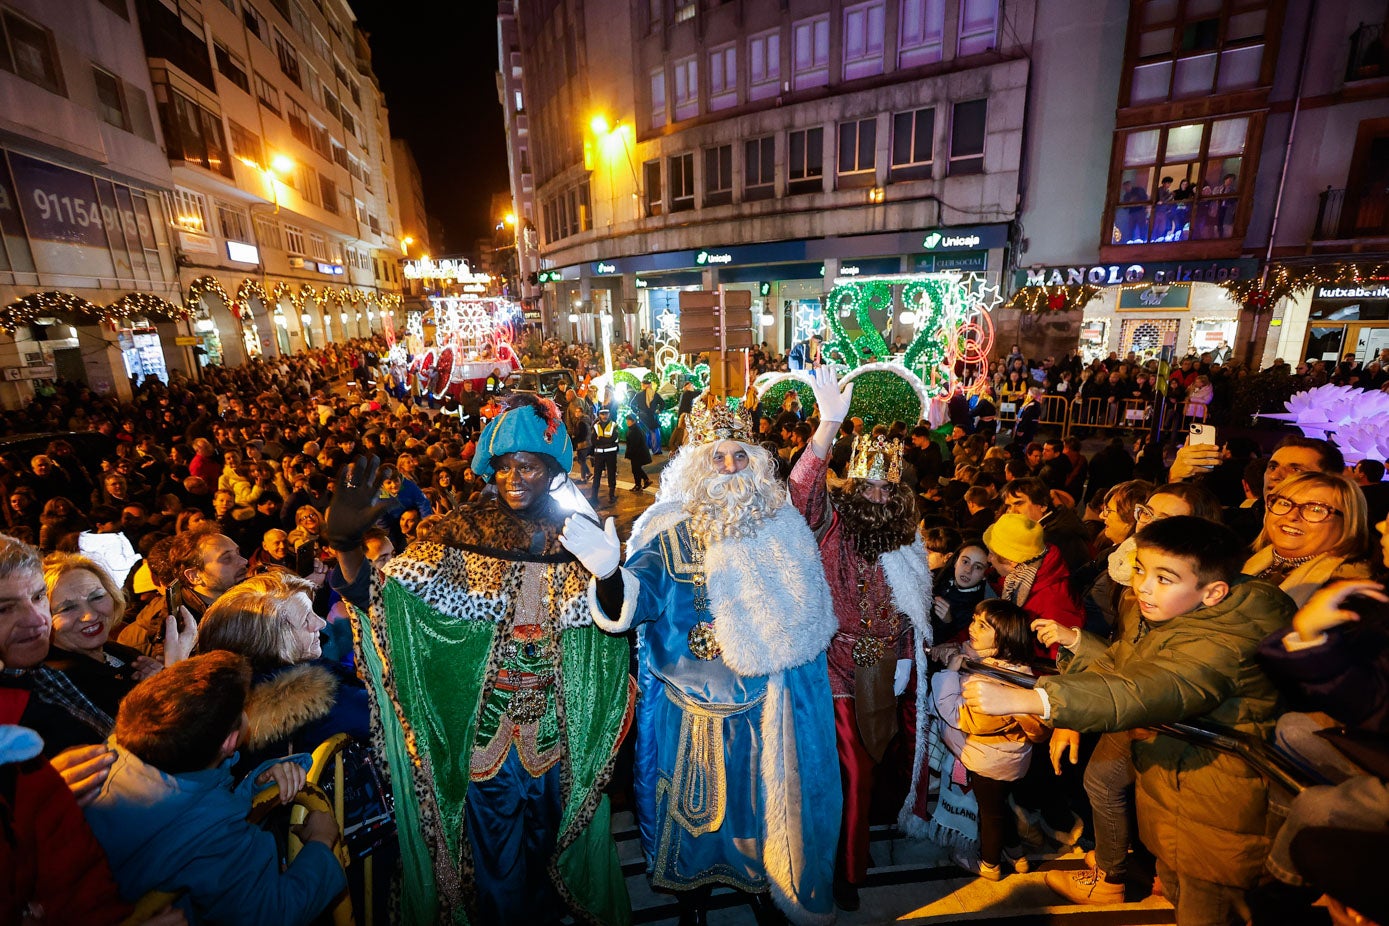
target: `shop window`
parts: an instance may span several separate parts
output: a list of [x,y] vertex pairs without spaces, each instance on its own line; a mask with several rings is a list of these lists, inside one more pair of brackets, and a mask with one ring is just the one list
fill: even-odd
[[789,132],[787,136],[788,194],[818,192],[823,191],[823,156],[824,134],[823,127]]
[[693,153],[686,153],[667,158],[667,168],[669,176],[670,208],[671,213],[694,209],[694,173],[693,168],[694,160]]
[[1109,243],[1134,244],[1234,238],[1249,120],[1243,117],[1130,132],[1120,137],[1121,165],[1119,187],[1113,194],[1113,218]]
[[744,200],[755,200],[771,198],[775,191],[775,136],[767,136],[762,138],[747,140],[744,147]]
[[987,101],[982,99],[953,104],[949,172],[951,176],[984,173],[984,151],[987,108]]
[[748,43],[749,99],[761,99],[775,96],[780,90],[781,73],[780,34],[776,29],[750,37]]
[[709,52],[709,107],[711,111],[729,108],[737,104],[738,79],[737,74],[737,44],[730,44]]
[[890,179],[897,180],[930,179],[932,170],[934,123],[934,108],[927,108],[893,115],[892,157]]
[[829,44],[829,16],[820,16],[795,22],[792,27],[793,89],[798,90],[828,84]]
[[898,65],[903,68],[938,62],[943,56],[945,0],[902,0],[900,8]]
[[996,46],[996,40],[998,13],[998,0],[960,0],[960,11],[958,57],[965,57],[993,50]]
[[661,165],[660,160],[645,161],[643,170],[646,194],[645,199],[648,216],[660,215],[662,211],[663,199],[662,188]]
[[1131,351],[1137,355],[1141,361],[1157,358],[1165,347],[1175,347],[1180,321],[1176,319],[1124,319],[1121,327],[1119,351],[1121,357]]
[[837,186],[842,189],[875,185],[876,177],[876,117],[839,124],[838,141]]
[[882,73],[885,29],[885,0],[871,0],[844,9],[844,16],[842,44],[843,54],[843,77],[846,81]]
[[674,120],[679,121],[699,115],[699,93],[698,60],[692,55],[676,62],[673,69],[674,77]]
[[732,171],[733,149],[731,144],[704,149],[704,192],[703,205],[707,207],[727,204],[732,202]]
[[1190,0],[1181,7],[1173,0],[1146,0],[1137,19],[1137,59],[1129,74],[1128,105],[1144,105],[1175,99],[1191,99],[1215,93],[1231,92],[1258,86],[1263,64],[1263,39],[1267,14],[1266,5],[1255,0]]

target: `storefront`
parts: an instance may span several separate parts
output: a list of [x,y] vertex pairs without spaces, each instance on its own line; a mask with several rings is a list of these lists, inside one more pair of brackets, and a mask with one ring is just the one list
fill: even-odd
[[[1241,307],[1220,283],[1251,278],[1259,271],[1257,261],[1243,259],[1227,261],[1159,262],[1145,264],[1045,267],[1017,271],[1015,283],[1023,294],[1030,288],[1043,288],[1049,293],[1061,288],[1098,287],[1098,291],[1077,311],[1042,311],[1054,330],[1075,331],[1073,343],[1047,345],[1042,352],[1054,354],[1076,346],[1085,362],[1116,352],[1121,358],[1131,352],[1144,360],[1158,357],[1165,352],[1177,357],[1206,353],[1228,356],[1236,344]],[[1040,356],[1034,348],[1025,345],[1024,353]]]
[[1299,360],[1337,361],[1348,354],[1353,354],[1358,362],[1367,363],[1383,349],[1389,348],[1389,284],[1366,286],[1318,286],[1314,288]]
[[770,318],[758,337],[780,353],[824,328],[822,300],[838,279],[889,274],[952,271],[994,274],[1002,264],[1010,230],[1007,223],[844,237],[810,239],[676,251],[601,260],[547,271],[541,275],[557,302],[575,317],[563,330],[582,341],[593,337],[592,313],[625,309],[636,325],[629,325],[628,337],[637,341],[642,331],[659,331],[663,313],[678,313],[680,291],[721,288],[747,290],[752,296],[754,319]]

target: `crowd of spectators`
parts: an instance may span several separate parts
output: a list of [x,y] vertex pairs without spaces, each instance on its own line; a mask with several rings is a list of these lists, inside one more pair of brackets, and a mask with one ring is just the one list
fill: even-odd
[[[1389,509],[1381,461],[1347,466],[1334,443],[1287,436],[1268,455],[1251,439],[1180,448],[1170,461],[1153,448],[1053,436],[1040,442],[962,423],[942,433],[916,421],[879,425],[906,445],[903,480],[914,488],[934,578],[933,629],[944,696],[935,702],[952,728],[955,743],[1012,743],[1000,754],[967,750],[979,766],[980,838],[999,851],[972,869],[989,878],[1026,867],[1025,855],[1094,842],[1082,871],[1049,873],[1046,883],[1075,902],[1106,902],[1151,891],[1155,867],[1182,923],[1213,922],[1190,911],[1214,898],[1258,922],[1289,922],[1320,895],[1387,923],[1385,891],[1369,873],[1386,848],[1386,598],[1374,527]],[[244,820],[255,791],[274,783],[286,801],[303,785],[308,751],[332,733],[368,738],[367,697],[353,665],[350,615],[327,583],[335,555],[320,536],[335,474],[360,452],[379,455],[394,512],[366,536],[365,555],[379,567],[484,488],[468,466],[492,396],[484,392],[436,412],[369,388],[381,342],[353,342],[303,354],[136,385],[128,403],[67,384],[0,418],[1,436],[69,430],[100,434],[104,446],[57,438],[26,458],[0,452],[4,534],[0,546],[0,723],[37,730],[43,744],[0,726],[0,815],[21,823],[41,793],[47,814],[32,846],[0,837],[0,909],[24,922],[120,922],[147,890],[182,890],[162,922],[299,923],[320,912],[343,887],[335,823],[312,813],[299,832],[309,847],[283,871],[272,839],[239,823],[209,851],[194,852],[212,826]],[[1019,709],[1016,724],[988,724],[973,706],[961,652],[995,656],[1034,673],[1127,678],[1135,659],[1184,659],[1190,688],[1152,698],[1189,720],[1215,720],[1270,741],[1330,784],[1279,805],[1253,772],[1225,765],[1191,783],[1163,777],[1182,761],[1211,761],[1205,752],[1142,750],[1152,706],[1128,705],[1121,730],[1078,718],[1074,735],[1059,724],[1075,710],[1060,682],[1044,681],[1057,734]],[[1001,396],[1021,386],[1077,397],[1143,394],[1156,371],[1131,359],[1029,363],[1018,354],[991,370]],[[583,387],[595,363],[590,349],[550,340],[534,345],[527,364],[571,367],[581,388],[562,398],[582,468],[597,445],[592,427],[615,410]],[[812,435],[812,419],[792,392],[776,413],[757,412],[759,436],[789,473]],[[1243,369],[1208,356],[1180,361],[1167,387],[1189,403],[1208,385],[1212,418]],[[626,424],[636,484],[661,438],[635,414]],[[1381,365],[1291,372],[1377,389]],[[863,421],[845,421],[829,462],[841,479]],[[1199,594],[1179,607],[1165,598],[1160,558]],[[1208,853],[1237,853],[1245,863],[1231,875],[1198,863]],[[683,414],[697,390],[650,401]],[[1210,611],[1236,630],[1174,621]],[[616,348],[625,361],[651,360],[647,344]],[[1175,818],[1200,835],[1187,845],[1168,825]],[[759,351],[759,368],[783,369],[788,359]],[[22,854],[54,852],[41,873]],[[1262,903],[1283,918],[1259,920]]]

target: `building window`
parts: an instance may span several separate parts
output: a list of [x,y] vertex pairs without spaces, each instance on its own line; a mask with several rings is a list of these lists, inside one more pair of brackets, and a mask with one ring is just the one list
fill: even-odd
[[242,17],[245,28],[263,42],[268,42],[269,29],[263,17],[248,3],[242,3]]
[[1107,244],[1136,244],[1230,238],[1236,236],[1235,220],[1244,178],[1243,163],[1250,119],[1243,117],[1121,133],[1116,140],[1121,159],[1118,189],[1111,191],[1112,221]]
[[327,211],[334,214],[338,214],[339,206],[338,192],[335,182],[325,175],[319,174],[319,181],[322,207]]
[[256,72],[255,77],[256,94],[259,101],[268,109],[278,116],[281,112],[279,94],[278,89],[260,74]]
[[261,247],[268,247],[277,250],[283,250],[283,246],[280,227],[274,220],[259,215],[254,221],[257,239],[256,243]]
[[350,170],[350,164],[349,157],[344,146],[340,144],[334,139],[330,139],[331,160],[342,168]]
[[170,197],[171,206],[170,211],[173,223],[177,227],[183,230],[201,234],[211,234],[210,216],[206,197],[203,194],[176,187]]
[[261,169],[264,162],[263,150],[260,137],[234,121],[229,121],[232,155],[256,168]]
[[890,179],[897,180],[930,179],[932,172],[934,121],[934,109],[928,108],[893,115],[892,154]]
[[711,111],[729,108],[737,104],[737,89],[738,89],[736,44],[729,44],[709,53],[709,107]]
[[326,262],[329,260],[329,253],[325,237],[319,234],[313,233],[308,235],[308,255],[316,260]]
[[748,98],[754,100],[775,96],[780,90],[781,72],[780,33],[776,29],[750,37],[748,41],[748,65],[749,81]]
[[121,79],[98,67],[93,67],[92,71],[97,95],[99,113],[104,121],[125,131],[130,131],[130,121],[124,97]]
[[876,179],[876,117],[843,123],[838,126],[838,142],[837,187],[842,188],[874,186]]
[[285,248],[289,253],[299,255],[306,255],[307,252],[303,230],[296,226],[285,224],[283,228]]
[[227,149],[220,115],[205,109],[183,94],[162,85],[158,89],[167,95],[167,102],[161,102],[159,108],[169,157],[232,177],[233,173]]
[[674,120],[678,122],[698,115],[699,109],[698,94],[699,90],[698,67],[697,57],[692,55],[675,62],[674,67]]
[[100,0],[101,4],[124,19],[129,20],[128,12],[125,0]]
[[251,243],[249,217],[245,211],[223,202],[218,201],[216,206],[219,225],[222,237],[227,240],[247,243]]
[[873,0],[844,9],[843,58],[843,77],[846,81],[883,73],[883,57],[885,29],[885,0]]
[[984,153],[987,101],[983,99],[953,104],[949,173],[953,175],[978,174],[984,171]]
[[902,0],[900,10],[898,66],[904,68],[917,66],[941,61],[943,56],[945,0]]
[[244,91],[249,93],[249,80],[244,64],[223,45],[219,42],[214,42],[214,55],[218,71],[230,81]]
[[696,0],[676,0],[675,21],[677,24],[694,18],[697,11],[697,4]]
[[959,29],[958,56],[965,57],[990,51],[996,48],[996,41],[998,10],[998,0],[961,0]]
[[297,86],[302,86],[298,54],[293,44],[289,42],[279,30],[275,28],[273,45],[278,59],[281,72]]
[[669,178],[670,206],[671,213],[694,209],[694,161],[693,152],[667,157],[667,166]]
[[828,84],[829,42],[829,16],[820,16],[795,22],[792,28],[793,50],[793,88],[798,90],[810,87],[822,86]]
[[312,146],[312,136],[307,112],[305,108],[292,98],[287,98],[285,107],[287,117],[293,137],[306,146]]
[[7,9],[0,18],[3,22],[5,37],[4,47],[0,49],[0,68],[10,71],[24,79],[56,94],[65,94],[64,86],[55,43],[50,31]]
[[743,197],[746,201],[772,198],[775,191],[775,139],[773,135],[746,141],[744,149],[744,190]]
[[651,72],[650,76],[651,94],[651,127],[657,129],[664,127],[666,123],[666,85],[664,69],[658,69]]
[[732,190],[733,186],[732,173],[733,149],[731,144],[704,149],[704,192],[703,205],[707,207],[732,203]]
[[818,128],[787,132],[788,150],[787,156],[788,174],[787,194],[821,192],[823,188],[823,159],[824,129]]
[[1129,75],[1129,105],[1140,105],[1246,89],[1259,85],[1263,62],[1266,4],[1244,0],[1222,3],[1187,4],[1183,11],[1174,4],[1146,2],[1133,18],[1138,31],[1136,60]]
[[659,160],[652,160],[644,163],[643,171],[647,216],[661,215],[663,202],[662,193],[661,165]]

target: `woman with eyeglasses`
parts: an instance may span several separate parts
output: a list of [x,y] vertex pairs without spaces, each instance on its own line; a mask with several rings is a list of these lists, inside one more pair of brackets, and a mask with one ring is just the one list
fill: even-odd
[[1366,501],[1360,488],[1343,476],[1308,471],[1281,481],[1267,499],[1262,532],[1255,543],[1255,551],[1242,568],[1245,574],[1277,584],[1301,607],[1322,586],[1333,580],[1367,577],[1371,572],[1367,557],[1369,530]]

